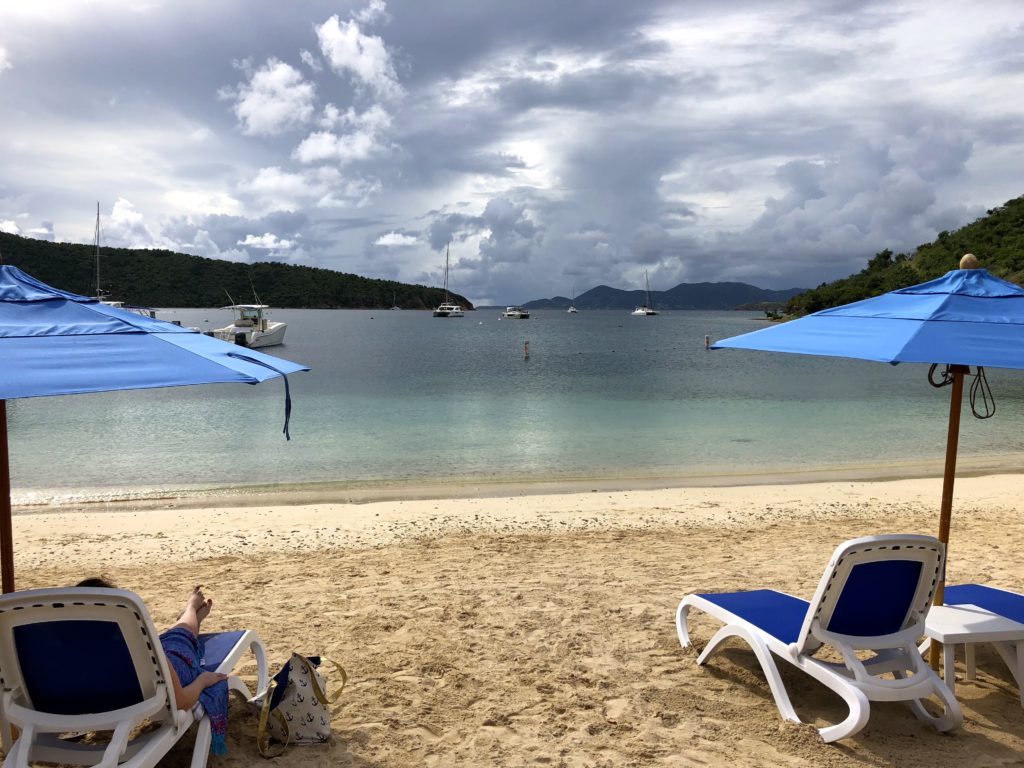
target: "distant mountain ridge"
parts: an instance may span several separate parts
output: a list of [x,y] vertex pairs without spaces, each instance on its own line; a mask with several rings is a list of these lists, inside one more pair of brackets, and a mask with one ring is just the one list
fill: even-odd
[[[667,291],[651,291],[651,302],[655,310],[732,310],[749,305],[782,304],[808,289],[796,288],[780,290],[770,290],[739,282],[682,283]],[[579,309],[632,309],[646,302],[646,296],[644,290],[624,290],[601,285],[576,296],[574,305]],[[530,301],[522,306],[531,309],[567,309],[573,301],[560,295],[552,298]]]

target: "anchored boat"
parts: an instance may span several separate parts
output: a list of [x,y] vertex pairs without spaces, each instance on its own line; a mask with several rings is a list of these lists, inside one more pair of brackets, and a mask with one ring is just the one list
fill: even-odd
[[245,347],[256,348],[267,347],[282,344],[287,326],[286,323],[271,321],[263,314],[270,306],[261,304],[235,304],[223,308],[233,310],[236,318],[231,325],[213,330],[213,335],[217,338],[234,343],[243,342]]

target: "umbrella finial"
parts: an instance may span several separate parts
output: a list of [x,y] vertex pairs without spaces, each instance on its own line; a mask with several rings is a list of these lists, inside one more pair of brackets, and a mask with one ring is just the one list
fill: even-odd
[[963,255],[960,260],[959,265],[959,269],[979,269],[979,262],[976,256],[973,254],[968,253]]

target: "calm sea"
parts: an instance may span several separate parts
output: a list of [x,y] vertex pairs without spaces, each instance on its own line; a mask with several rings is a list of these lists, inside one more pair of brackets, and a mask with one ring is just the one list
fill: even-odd
[[[275,310],[272,317],[288,323],[286,344],[265,351],[312,366],[312,372],[289,377],[294,403],[290,443],[281,435],[285,393],[280,379],[256,386],[220,385],[19,400],[8,403],[14,503],[118,497],[177,489],[325,484],[342,488],[454,481],[559,481],[596,478],[688,478],[825,468],[882,467],[943,456],[949,392],[928,387],[925,367],[703,348],[705,335],[717,339],[764,327],[760,312],[668,312],[647,319],[619,311],[536,312],[530,320],[504,320],[496,309],[476,311],[461,319],[433,319],[429,312]],[[999,406],[996,417],[983,422],[964,415],[960,456],[1006,465],[1024,452],[1024,374],[993,369],[987,373]],[[220,310],[165,310],[159,316],[209,329],[230,319]]]

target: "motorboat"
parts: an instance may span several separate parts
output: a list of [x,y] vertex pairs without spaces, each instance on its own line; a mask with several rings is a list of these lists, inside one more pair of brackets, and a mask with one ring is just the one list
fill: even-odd
[[268,320],[264,312],[270,306],[261,304],[234,304],[223,308],[232,310],[235,314],[235,320],[231,325],[212,330],[213,337],[234,343],[243,343],[245,347],[256,348],[268,347],[283,343],[287,324]]
[[655,310],[653,309],[650,297],[649,279],[645,270],[646,294],[645,303],[635,308],[630,314],[634,316],[651,316],[660,314]]
[[520,306],[507,306],[502,314],[502,317],[516,319],[527,319],[531,316],[529,310]]

